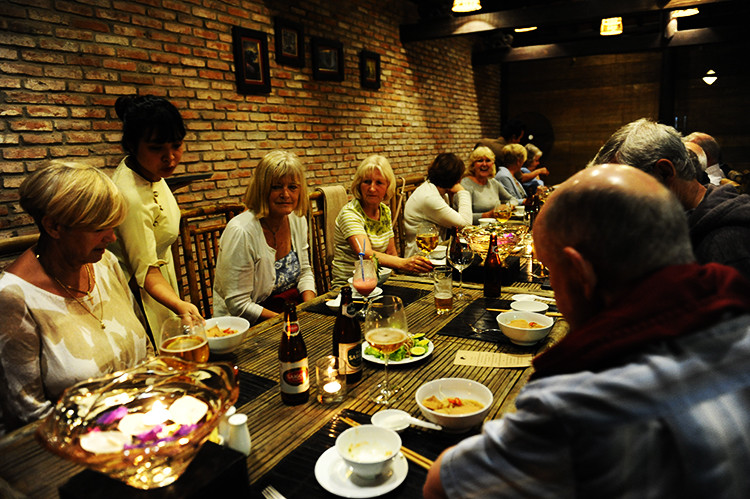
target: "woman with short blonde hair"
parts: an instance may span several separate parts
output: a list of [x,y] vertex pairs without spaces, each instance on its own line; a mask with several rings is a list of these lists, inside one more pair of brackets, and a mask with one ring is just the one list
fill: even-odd
[[410,272],[426,272],[432,269],[431,263],[420,255],[401,259],[396,250],[390,209],[386,203],[395,193],[395,176],[388,160],[381,155],[373,155],[368,157],[359,165],[351,185],[352,200],[343,207],[336,219],[334,238],[335,246],[332,267],[333,287],[347,286],[347,280],[352,277],[355,261],[361,252],[367,260],[375,257],[382,266]]
[[275,149],[262,158],[248,186],[244,199],[247,210],[230,220],[222,235],[216,265],[213,300],[214,316],[228,315],[241,316],[254,323],[270,318],[281,312],[285,301],[299,303],[313,299],[316,295],[314,277],[308,255],[308,228],[306,216],[309,204],[308,192],[304,168],[295,153]]
[[526,160],[527,156],[527,151],[525,147],[519,144],[508,144],[502,150],[502,165],[498,170],[495,179],[499,181],[508,193],[509,193],[520,202],[526,199],[526,193],[522,184],[516,179],[516,175],[520,173],[521,168]]
[[0,276],[0,306],[5,320],[0,336],[0,433],[41,418],[49,412],[64,390],[79,381],[135,366],[153,353],[138,307],[128,288],[127,280],[115,256],[105,249],[115,238],[114,229],[126,216],[126,203],[118,188],[106,174],[92,166],[79,163],[57,162],[29,175],[19,187],[20,204],[34,220],[40,232],[38,243],[20,255]]
[[472,207],[472,224],[477,224],[480,218],[491,218],[495,216],[496,208],[505,202],[511,201],[512,197],[500,183],[494,178],[496,173],[495,156],[491,149],[486,146],[479,146],[473,150],[469,156],[467,171],[467,175],[462,179],[461,184],[471,195]]

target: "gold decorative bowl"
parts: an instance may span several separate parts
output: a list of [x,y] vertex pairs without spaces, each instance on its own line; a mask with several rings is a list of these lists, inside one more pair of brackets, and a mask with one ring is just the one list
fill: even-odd
[[236,402],[239,392],[236,368],[226,363],[197,364],[172,357],[157,357],[133,368],[100,378],[87,380],[65,390],[52,413],[43,421],[37,431],[37,439],[51,452],[140,489],[148,489],[167,486],[179,478],[218,423],[225,411]]

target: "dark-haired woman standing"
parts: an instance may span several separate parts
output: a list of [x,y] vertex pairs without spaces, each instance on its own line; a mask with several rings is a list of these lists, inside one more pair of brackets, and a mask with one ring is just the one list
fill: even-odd
[[196,306],[181,299],[177,293],[177,280],[170,247],[178,236],[180,216],[179,207],[164,179],[172,175],[182,159],[186,130],[181,116],[175,106],[161,97],[147,96],[132,97],[124,96],[117,99],[115,107],[118,116],[123,122],[122,146],[127,154],[115,171],[113,179],[124,195],[128,205],[128,215],[116,231],[118,240],[111,249],[115,253],[129,278],[137,285],[151,332],[158,346],[160,325],[172,314],[201,316]]

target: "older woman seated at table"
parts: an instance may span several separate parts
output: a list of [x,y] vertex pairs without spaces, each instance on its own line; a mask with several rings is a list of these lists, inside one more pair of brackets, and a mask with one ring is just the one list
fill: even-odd
[[[418,253],[416,242],[416,237],[420,224],[426,222],[432,223],[442,228],[463,227],[472,223],[471,200],[471,195],[459,182],[464,172],[464,162],[453,153],[441,153],[435,159],[427,171],[427,180],[414,191],[405,204],[404,213],[405,243],[406,242],[405,256],[410,256]],[[458,210],[451,208],[449,196],[452,196]],[[441,230],[441,238],[444,238],[445,230]]]
[[473,150],[469,157],[469,163],[466,176],[461,180],[461,184],[471,195],[472,201],[473,223],[477,225],[479,218],[489,218],[494,217],[496,205],[509,201],[513,198],[503,186],[494,178],[496,173],[495,166],[495,155],[489,147],[480,146]]
[[305,172],[299,159],[294,153],[276,150],[266,154],[260,162],[248,186],[244,200],[248,210],[233,218],[223,232],[216,264],[213,303],[215,316],[230,315],[245,317],[251,324],[270,318],[281,312],[285,300],[299,303],[313,299],[316,295],[314,279],[308,256],[308,228],[306,216],[309,201]]
[[124,197],[107,175],[92,166],[63,163],[35,171],[19,186],[20,204],[34,220],[41,234],[37,245],[25,251],[0,276],[0,308],[5,318],[4,327],[0,329],[0,383],[1,433],[40,418],[47,414],[64,390],[79,381],[100,376],[137,365],[153,353],[137,304],[129,290],[127,280],[115,256],[106,250],[107,245],[115,240],[114,229],[125,217],[126,207]]
[[527,149],[519,144],[509,144],[504,147],[502,151],[502,165],[504,166],[499,167],[495,177],[511,195],[519,201],[523,201],[526,197],[526,192],[522,184],[516,179],[516,175],[520,175],[521,169],[527,157]]
[[333,287],[340,287],[346,285],[354,270],[354,263],[360,252],[365,252],[365,258],[376,257],[382,266],[410,272],[429,272],[432,268],[431,262],[419,255],[406,258],[399,257],[396,249],[390,209],[385,202],[395,194],[395,176],[387,159],[379,155],[372,155],[365,159],[357,169],[351,187],[351,192],[354,198],[343,207],[336,220],[334,237],[335,243],[333,263]]

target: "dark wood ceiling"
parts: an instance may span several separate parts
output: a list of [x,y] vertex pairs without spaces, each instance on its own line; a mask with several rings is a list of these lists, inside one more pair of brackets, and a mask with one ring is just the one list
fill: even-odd
[[[750,1],[746,0],[481,0],[482,10],[466,14],[451,13],[452,0],[411,0],[416,7],[418,21],[401,26],[401,39],[403,43],[473,34],[480,34],[474,57],[475,64],[505,62],[528,59],[656,49],[671,46],[729,41],[745,37],[745,25],[750,17]],[[623,17],[624,31],[622,35],[607,37],[599,36],[601,18],[619,16]],[[681,18],[669,25],[671,10],[698,7],[701,12],[695,16]],[[519,34],[513,29],[537,25],[537,30]]]

